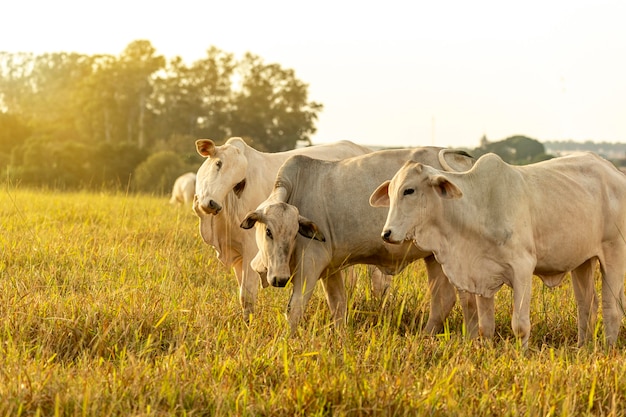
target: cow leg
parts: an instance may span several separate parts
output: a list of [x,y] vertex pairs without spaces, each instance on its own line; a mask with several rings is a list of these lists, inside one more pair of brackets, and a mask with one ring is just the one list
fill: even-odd
[[358,275],[357,271],[355,270],[355,266],[350,266],[343,269],[341,273],[345,286],[348,290],[352,292],[356,287]]
[[256,280],[251,276],[251,272],[258,277],[256,273],[250,269],[248,261],[246,268],[243,268],[243,262],[242,258],[240,258],[234,262],[233,267],[239,286],[239,297],[240,303],[243,309],[243,314],[244,320],[248,323],[252,314],[253,314],[258,291],[258,278]]
[[489,339],[493,339],[495,332],[495,302],[494,297],[484,297],[479,295],[475,295],[475,300],[477,304],[479,334],[482,338]]
[[479,333],[478,309],[476,295],[465,291],[458,291],[459,302],[460,302],[463,312],[466,334],[468,337],[473,339],[478,337]]
[[287,319],[289,323],[291,334],[295,334],[299,323],[304,315],[305,309],[313,293],[316,284],[322,271],[309,265],[302,264],[295,273],[292,279],[293,288],[287,311]]
[[341,277],[341,272],[337,271],[336,273],[330,274],[325,278],[321,280],[326,297],[327,302],[333,317],[333,321],[336,328],[343,328],[345,324],[347,313],[347,301],[346,290]]
[[[379,299],[383,298],[391,286],[392,276],[385,274],[377,267],[373,265],[367,265],[366,269],[371,283],[371,291],[374,296]],[[353,291],[356,287],[358,277],[358,273],[355,269],[355,266],[351,266],[343,269],[342,273],[345,285],[349,291]]]
[[625,266],[624,251],[621,246],[616,248],[605,248],[605,260],[601,263],[603,279],[602,288],[602,306],[605,338],[608,345],[613,346],[617,341],[619,331],[626,306],[624,298],[624,276]]
[[371,283],[372,293],[376,298],[382,299],[385,295],[391,286],[392,279],[392,275],[385,274],[377,267],[372,265],[368,265],[367,268],[369,274],[371,278]]
[[456,289],[449,281],[443,272],[440,264],[435,259],[432,255],[424,259],[427,269],[429,288],[431,294],[429,318],[424,331],[430,334],[440,333],[443,329],[444,322],[450,313],[456,301]]
[[578,314],[578,347],[583,346],[592,336],[594,332],[597,317],[598,305],[598,300],[594,285],[594,272],[596,263],[594,258],[587,261],[575,269],[571,273],[573,290],[577,306]]
[[528,272],[517,273],[513,280],[513,296],[514,302],[511,323],[513,332],[516,337],[521,340],[522,348],[526,351],[531,329],[530,318],[530,304],[532,292],[532,270]]
[[232,266],[238,285],[240,289],[242,285],[242,279],[243,275],[242,270],[242,263],[241,259],[239,259],[234,262]]

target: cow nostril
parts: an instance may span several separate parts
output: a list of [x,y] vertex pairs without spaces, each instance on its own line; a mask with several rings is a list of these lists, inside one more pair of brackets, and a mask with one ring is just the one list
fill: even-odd
[[213,200],[210,200],[208,205],[208,209],[207,211],[211,213],[215,213],[216,214],[220,212],[222,208],[220,204]]
[[275,276],[271,279],[270,278],[270,283],[273,287],[277,287],[281,288],[286,287],[289,281],[289,277],[285,277]]
[[388,229],[383,232],[382,237],[383,240],[388,242],[390,238],[391,234],[391,230]]

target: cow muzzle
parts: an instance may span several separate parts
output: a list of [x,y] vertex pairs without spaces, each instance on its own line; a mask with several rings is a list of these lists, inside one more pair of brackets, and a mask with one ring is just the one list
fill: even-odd
[[385,242],[392,244],[397,244],[401,242],[397,240],[392,237],[392,233],[391,229],[387,229],[382,232],[381,237]]
[[277,287],[281,288],[286,287],[289,282],[291,278],[290,276],[273,276],[269,278],[269,282],[273,287]]
[[215,201],[211,199],[212,200],[209,200],[208,204],[204,204],[200,205],[201,210],[207,214],[217,215],[222,210],[222,206],[218,203]]

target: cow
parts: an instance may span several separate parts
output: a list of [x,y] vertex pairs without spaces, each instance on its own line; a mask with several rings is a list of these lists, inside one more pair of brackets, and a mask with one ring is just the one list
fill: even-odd
[[180,176],[176,179],[174,183],[170,200],[169,199],[170,204],[180,204],[187,205],[192,203],[194,198],[196,181],[196,173],[192,172],[188,172]]
[[[320,161],[302,155],[290,157],[279,170],[272,194],[253,211],[247,214],[240,226],[245,229],[255,228],[255,236],[259,252],[251,264],[258,272],[266,272],[269,283],[276,287],[284,287],[290,280],[293,285],[287,313],[291,333],[295,332],[316,284],[320,278],[334,323],[339,328],[344,326],[347,310],[346,292],[338,272],[347,265],[358,264],[376,265],[386,274],[396,274],[416,260],[424,258],[426,264],[431,294],[430,315],[424,330],[432,334],[441,330],[445,319],[456,302],[456,292],[442,272],[431,252],[420,250],[410,243],[395,245],[384,243],[380,238],[380,232],[386,217],[386,209],[373,209],[368,203],[369,196],[381,181],[391,178],[404,162],[411,159],[441,167],[465,170],[472,166],[474,159],[465,153],[434,147],[410,149],[383,150],[339,161]],[[473,335],[477,332],[475,302],[464,294],[460,294],[468,334]]]
[[[253,313],[259,286],[259,275],[250,268],[250,261],[257,255],[257,247],[253,235],[245,232],[238,226],[246,213],[253,209],[270,194],[276,173],[284,161],[292,155],[305,154],[315,158],[339,159],[368,153],[372,150],[349,141],[342,141],[302,148],[284,152],[270,153],[260,152],[249,146],[240,137],[233,137],[218,147],[211,139],[200,139],[196,141],[197,152],[206,159],[198,170],[193,209],[199,218],[199,228],[202,239],[216,250],[218,259],[226,267],[233,268],[239,287],[239,298],[243,311],[244,319],[248,320]],[[390,278],[374,272],[372,278],[386,281],[376,286],[383,287],[390,284]],[[261,276],[261,284],[267,287],[267,281]]]
[[383,241],[403,246],[410,240],[421,250],[432,251],[450,280],[458,289],[477,294],[480,331],[487,337],[493,337],[495,324],[493,296],[504,283],[512,288],[514,304],[511,323],[513,331],[523,347],[527,349],[530,332],[530,307],[532,274],[539,276],[547,286],[559,285],[570,270],[578,312],[578,345],[582,346],[593,335],[598,306],[593,279],[596,262],[600,264],[603,277],[602,301],[606,343],[613,346],[618,336],[624,303],[624,276],[626,269],[626,177],[607,161],[592,153],[581,153],[524,166],[511,166],[494,154],[486,154],[479,159],[471,170],[461,173],[445,172],[418,162],[407,162],[390,181],[383,182],[371,195],[370,202],[375,207],[390,207],[382,233]]

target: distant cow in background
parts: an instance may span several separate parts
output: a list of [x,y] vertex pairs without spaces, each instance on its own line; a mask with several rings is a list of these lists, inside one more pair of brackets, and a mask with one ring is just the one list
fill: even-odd
[[187,205],[192,203],[194,198],[196,182],[196,174],[193,172],[189,172],[180,176],[176,179],[172,190],[172,194],[170,200],[170,204],[181,204]]
[[[232,137],[224,144],[218,147],[211,139],[201,139],[196,141],[197,152],[206,159],[198,171],[193,209],[200,219],[200,234],[204,241],[215,248],[219,261],[227,267],[232,267],[238,282],[240,303],[246,320],[254,311],[260,280],[263,286],[267,286],[267,280],[251,268],[250,262],[256,255],[258,251],[253,233],[248,233],[239,227],[241,221],[249,211],[254,210],[271,192],[277,171],[286,159],[293,155],[304,154],[314,158],[335,160],[370,153],[370,149],[348,141],[312,146],[283,152],[271,153],[260,152],[249,146],[240,137]],[[376,272],[372,278],[387,279],[390,283],[390,278]]]

